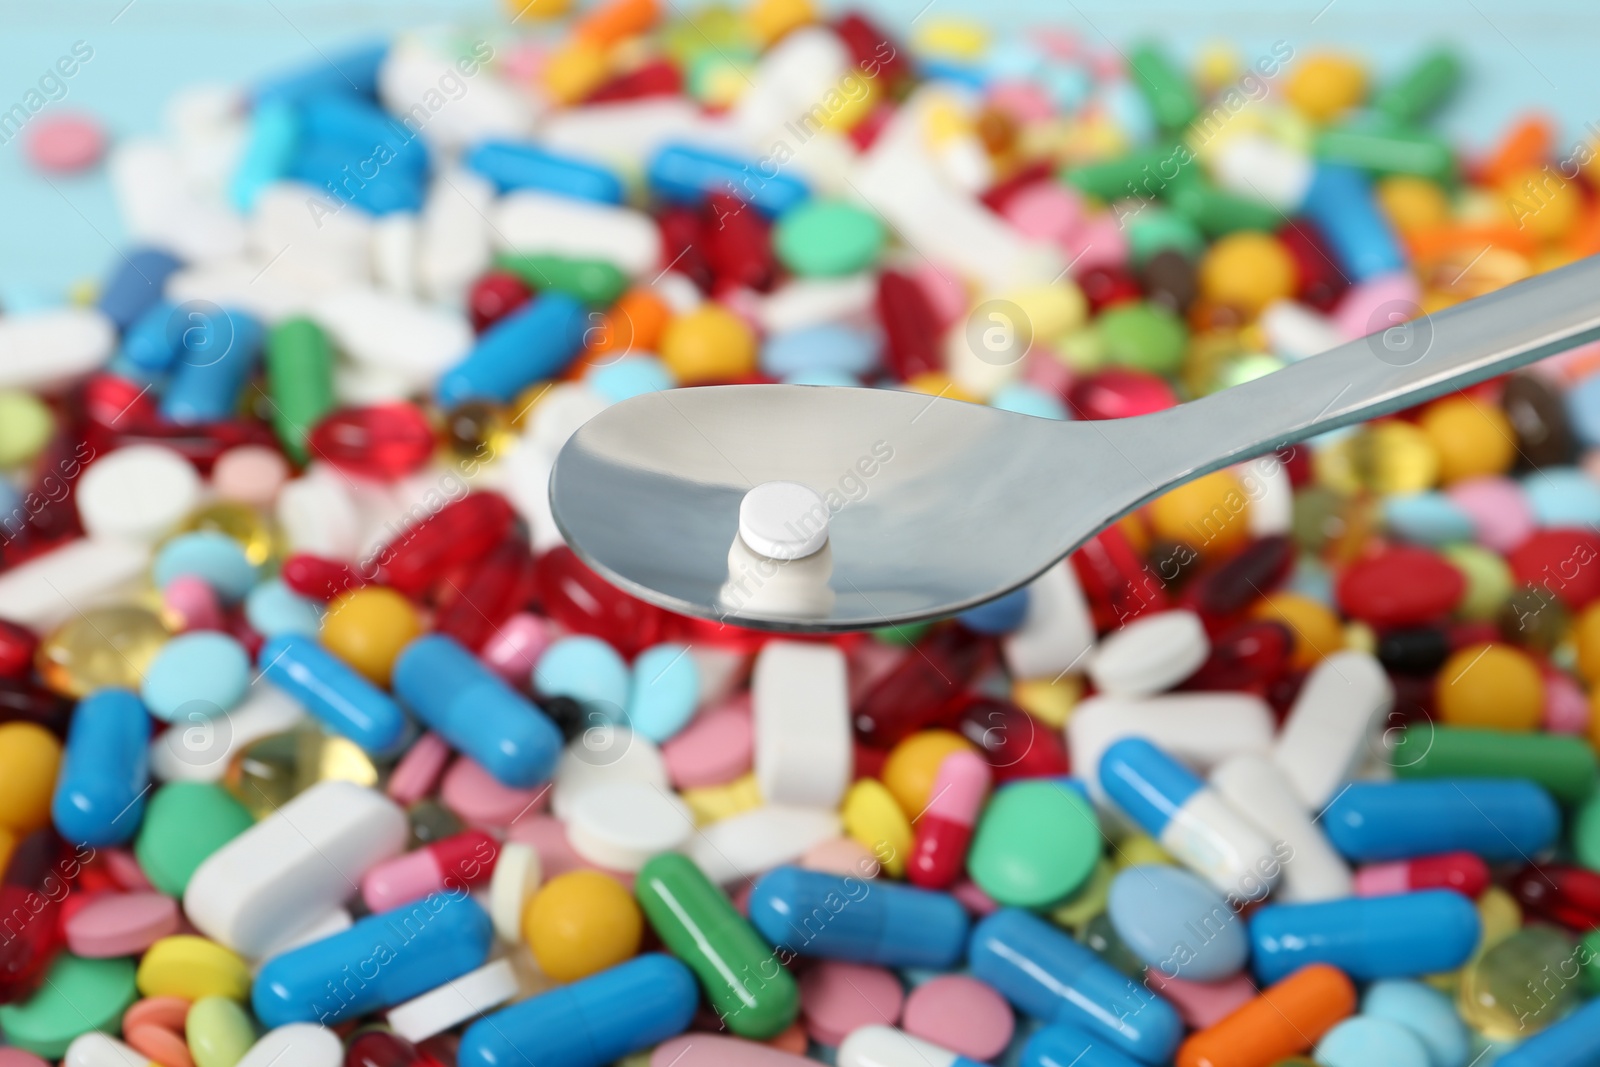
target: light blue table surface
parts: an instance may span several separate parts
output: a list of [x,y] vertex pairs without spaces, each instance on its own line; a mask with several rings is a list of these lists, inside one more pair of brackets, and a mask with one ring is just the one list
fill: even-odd
[[[1442,128],[1466,147],[1488,145],[1512,117],[1531,108],[1547,112],[1561,123],[1563,149],[1600,131],[1600,4],[1593,0],[1283,0],[1250,5],[1164,0],[912,0],[865,0],[886,26],[903,30],[914,18],[975,12],[991,23],[1019,28],[1044,22],[1069,29],[1096,48],[1123,47],[1140,37],[1156,35],[1182,57],[1213,40],[1232,40],[1246,56],[1265,54],[1275,41],[1287,42],[1299,57],[1320,46],[1343,46],[1369,58],[1380,75],[1400,68],[1430,42],[1449,41],[1468,58],[1469,84],[1441,118]],[[238,83],[361,40],[439,21],[497,25],[504,20],[498,0],[131,0],[0,0],[0,112],[17,102],[78,41],[93,49],[93,55],[66,84],[66,96],[46,107],[92,111],[119,137],[158,129],[163,104],[178,87],[197,82]],[[47,182],[30,170],[17,137],[0,146],[0,295],[35,293],[52,301],[71,281],[102,273],[123,237],[103,173]],[[666,0],[668,6],[692,12],[688,0]]]

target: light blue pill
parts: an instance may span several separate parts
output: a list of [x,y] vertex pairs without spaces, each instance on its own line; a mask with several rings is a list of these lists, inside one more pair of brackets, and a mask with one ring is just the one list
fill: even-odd
[[1383,503],[1384,520],[1391,532],[1412,543],[1433,546],[1471,541],[1475,535],[1475,526],[1468,514],[1443,493],[1429,492],[1388,496]]
[[588,711],[602,715],[609,721],[617,721],[627,706],[629,690],[629,670],[620,655],[602,640],[589,636],[574,636],[560,639],[550,645],[537,662],[533,674],[534,689],[542,697],[564,696],[578,701]]
[[1537,525],[1544,528],[1600,525],[1600,486],[1581,470],[1569,467],[1552,467],[1527,475],[1521,482]]
[[255,631],[268,638],[284,634],[316,635],[321,629],[322,609],[316,602],[295,593],[281,580],[274,579],[255,586],[245,598],[244,610],[247,621]]
[[1130,142],[1140,144],[1150,141],[1157,131],[1156,120],[1147,99],[1137,88],[1128,82],[1119,80],[1112,84],[1102,92],[1102,103],[1118,128],[1125,132]]
[[782,379],[785,384],[855,388],[862,384],[855,376],[841,371],[824,368],[817,368],[802,371],[786,376]]
[[1045,58],[1042,52],[1028,40],[1019,38],[999,42],[992,46],[983,61],[983,68],[987,76],[995,80],[1008,81],[1033,80],[1045,66]]
[[1020,626],[1026,614],[1028,606],[1028,590],[1023,587],[964,612],[957,616],[958,621],[968,629],[978,633],[993,635],[1009,633]]
[[1595,374],[1584,379],[1566,393],[1566,402],[1573,429],[1584,444],[1590,446],[1600,445],[1600,374]]
[[760,356],[761,369],[770,377],[783,378],[800,371],[823,369],[844,372],[860,378],[878,367],[883,338],[876,331],[829,323],[775,334],[764,343]]
[[1390,1019],[1356,1016],[1338,1024],[1324,1036],[1315,1049],[1314,1059],[1322,1067],[1430,1067],[1429,1054],[1421,1039],[1403,1025]]
[[1221,895],[1196,876],[1184,870],[1166,865],[1141,865],[1125,869],[1112,881],[1107,908],[1111,923],[1130,949],[1150,966],[1159,969],[1164,975],[1202,982],[1221,980],[1242,970],[1250,952],[1246,924]]
[[670,389],[677,383],[659,358],[652,356],[631,356],[610,364],[594,368],[587,376],[587,383],[610,402],[617,402],[642,394]]
[[257,569],[248,559],[242,547],[230,537],[214,531],[197,531],[175,537],[162,547],[155,560],[153,573],[155,585],[163,590],[175,579],[187,575],[202,578],[223,600],[234,601],[242,599],[255,584],[258,576]]
[[999,409],[1037,417],[1063,421],[1071,417],[1060,399],[1034,386],[1023,383],[1011,383],[1001,388],[994,393],[989,402],[991,406]]
[[151,715],[168,722],[180,718],[207,717],[230,710],[241,701],[250,683],[250,659],[243,646],[231,636],[213,631],[201,631],[175,636],[163,646],[147,669],[141,688],[141,696]]
[[1365,1016],[1385,1019],[1402,1024],[1421,1040],[1428,1052],[1431,1067],[1464,1067],[1471,1054],[1470,1034],[1449,997],[1435,989],[1420,982],[1401,980],[1382,980],[1371,984],[1362,999],[1360,1012]]
[[1084,66],[1074,63],[1047,67],[1043,74],[1042,82],[1053,103],[1061,110],[1075,110],[1083,104],[1092,89],[1093,79]]
[[299,140],[299,122],[293,108],[286,101],[260,101],[254,109],[244,150],[229,183],[228,194],[230,201],[237,210],[248,213],[253,210],[256,200],[265,188],[286,174]]
[[699,699],[700,681],[698,666],[686,646],[663,643],[644,650],[635,660],[628,704],[628,720],[633,730],[650,740],[660,743],[677,734],[692,718]]

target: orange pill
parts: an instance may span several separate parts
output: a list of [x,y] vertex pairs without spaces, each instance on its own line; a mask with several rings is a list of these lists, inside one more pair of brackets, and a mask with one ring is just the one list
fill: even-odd
[[1279,1061],[1309,1050],[1334,1025],[1354,1012],[1357,1002],[1355,986],[1341,970],[1326,964],[1310,964],[1272,986],[1211,1027],[1193,1034],[1180,1046],[1176,1059],[1177,1067],[1269,1067]]
[[132,1049],[165,1067],[196,1067],[183,1035],[162,1027],[147,1024],[124,1028],[124,1040]]
[[622,40],[645,32],[654,24],[659,16],[657,0],[611,0],[589,11],[574,27],[574,35],[582,40],[602,45],[612,45]]

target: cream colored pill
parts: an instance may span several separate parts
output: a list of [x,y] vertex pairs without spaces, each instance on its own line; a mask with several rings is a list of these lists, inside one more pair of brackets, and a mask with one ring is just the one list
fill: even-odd
[[744,496],[739,508],[739,535],[746,545],[760,555],[779,560],[794,560],[813,555],[827,542],[829,511],[821,496],[803,484],[786,481],[774,481],[758,485]]

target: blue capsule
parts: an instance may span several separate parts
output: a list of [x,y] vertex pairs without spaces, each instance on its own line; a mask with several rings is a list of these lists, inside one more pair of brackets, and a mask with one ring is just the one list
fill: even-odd
[[148,712],[135,694],[122,689],[103,689],[83,699],[73,714],[51,808],[53,824],[61,837],[72,843],[97,847],[120,845],[132,839],[140,825],[149,778],[148,759],[150,724]]
[[431,728],[454,747],[472,758],[503,784],[516,788],[526,788],[549,778],[561,754],[564,739],[554,724],[536,707],[505,684],[459,643],[443,635],[427,635],[414,640],[401,652],[393,667],[392,691]]
[[516,1067],[525,1063],[541,1067],[600,1067],[686,1031],[699,1001],[699,989],[689,969],[676,958],[652,952],[558,989],[541,994],[476,1021],[465,1031],[457,1056],[458,1067]]
[[428,150],[419,136],[375,104],[339,92],[312,96],[302,101],[298,111],[300,137],[305,141],[343,152],[351,164],[371,159],[373,166],[357,173],[368,178],[375,169],[397,169],[417,178],[426,174],[429,159]]
[[1349,898],[1319,903],[1268,905],[1256,912],[1249,921],[1254,970],[1262,983],[1273,983],[1311,962],[1333,964],[1358,981],[1429,974],[1452,970],[1467,962],[1476,947],[1481,933],[1480,918],[1471,900],[1450,890],[1429,890],[1381,897]]
[[625,192],[622,181],[610,170],[585,161],[553,153],[535,145],[498,141],[490,141],[475,146],[464,158],[465,165],[492,182],[501,193],[522,189],[534,189],[574,198],[610,204],[622,204]]
[[248,136],[241,157],[230,180],[228,194],[232,206],[242,213],[251,213],[262,191],[288,174],[299,143],[299,119],[294,107],[286,100],[274,99],[258,103],[253,112]]
[[1559,809],[1548,793],[1532,781],[1505,779],[1435,779],[1431,780],[1352,784],[1325,809],[1322,820],[1328,839],[1342,855],[1355,862],[1382,862],[1455,851],[1469,851],[1490,862],[1527,861],[1554,843],[1562,826]]
[[375,97],[377,91],[378,73],[388,53],[388,43],[380,41],[351,47],[264,81],[255,87],[252,96],[257,108],[267,101],[297,102],[310,97],[333,93],[352,93],[370,98]]
[[487,399],[507,404],[523,389],[537,381],[557,377],[581,351],[588,320],[584,306],[570,295],[547,291],[533,298],[527,305],[503,319],[478,338],[468,355],[441,377],[435,389],[439,403],[447,408],[471,399]]
[[969,948],[969,965],[974,975],[997,990],[1016,1008],[1047,1023],[1072,1026],[1147,1064],[1168,1062],[1183,1035],[1184,1027],[1173,1007],[1161,997],[1111,967],[1091,949],[1078,943],[1062,930],[1023,910],[1008,907],[988,915],[974,927]]
[[345,930],[273,958],[264,965],[253,982],[251,1002],[256,1016],[268,1029],[299,1022],[316,1022],[327,1026],[397,1004],[435,988],[484,964],[492,943],[492,925],[483,907],[464,893],[433,894],[406,907],[364,918]]
[[967,943],[968,919],[960,904],[947,894],[849,876],[840,876],[785,866],[767,873],[756,882],[749,900],[749,920],[772,945],[795,955],[814,956],[893,967],[921,967],[948,969],[960,961]]
[[811,195],[807,186],[767,161],[744,159],[696,147],[675,144],[663,147],[649,164],[647,177],[651,190],[668,202],[698,206],[714,193],[727,193],[753,205],[765,215],[776,217],[799,205]]
[[1042,1027],[1029,1037],[1021,1050],[1019,1067],[1141,1067],[1139,1061],[1131,1059],[1074,1026],[1057,1024]]
[[182,261],[165,251],[157,249],[138,249],[123,255],[100,295],[96,305],[116,326],[119,332],[125,330],[160,300],[167,279],[182,267]]
[[1568,1016],[1501,1055],[1494,1062],[1497,1067],[1591,1067],[1600,1061],[1600,998],[1595,998]]
[[1300,211],[1318,227],[1345,272],[1358,282],[1406,270],[1407,262],[1389,225],[1378,207],[1368,178],[1362,172],[1348,166],[1318,163]]
[[290,632],[265,641],[257,657],[263,675],[271,683],[300,702],[308,712],[333,731],[355,741],[364,751],[380,755],[394,752],[406,738],[407,718],[394,699],[320,645],[315,637]]
[[178,305],[161,299],[151,305],[128,326],[123,335],[118,355],[140,371],[159,374],[168,370],[178,355],[181,329],[175,327],[174,315],[178,313]]
[[161,403],[161,414],[171,421],[186,425],[226,420],[234,416],[242,390],[255,371],[260,358],[263,336],[262,328],[252,316],[236,310],[220,310],[211,305],[193,303],[177,309],[183,320],[173,326],[180,344],[171,377]]

